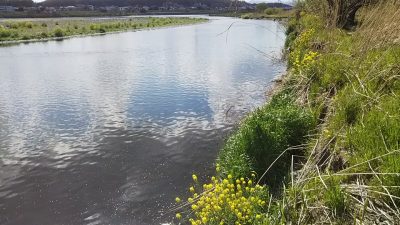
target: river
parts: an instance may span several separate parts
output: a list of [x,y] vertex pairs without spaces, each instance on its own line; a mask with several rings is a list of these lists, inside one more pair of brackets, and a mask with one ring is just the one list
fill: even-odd
[[227,136],[245,114],[265,102],[265,91],[273,77],[285,71],[285,65],[279,60],[285,37],[282,26],[277,22],[264,20],[260,21],[210,17],[210,22],[202,24],[133,32],[128,32],[17,45],[0,48],[0,224],[6,225],[109,224],[160,224],[170,221],[173,215],[166,213],[174,203],[175,197],[187,195],[192,173],[196,172],[202,182],[213,173],[213,166],[217,153]]

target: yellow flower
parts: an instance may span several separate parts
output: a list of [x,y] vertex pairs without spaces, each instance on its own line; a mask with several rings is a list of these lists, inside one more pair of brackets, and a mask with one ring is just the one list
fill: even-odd
[[175,200],[177,203],[181,202],[181,199],[178,197],[176,197]]
[[195,190],[193,186],[189,188],[189,191],[193,193],[195,192]]
[[232,179],[232,175],[230,173],[228,176],[228,179]]
[[176,216],[176,218],[180,220],[182,217],[180,213],[177,213]]
[[196,175],[194,173],[192,176],[193,181],[196,182],[198,181],[198,179]]
[[256,217],[256,219],[260,219],[261,217],[261,215],[257,214]]

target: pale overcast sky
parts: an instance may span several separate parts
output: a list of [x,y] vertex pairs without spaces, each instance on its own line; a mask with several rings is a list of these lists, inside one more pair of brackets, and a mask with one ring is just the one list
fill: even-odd
[[253,3],[268,2],[276,2],[287,3],[291,3],[294,1],[292,0],[279,0],[281,1],[277,0],[247,0],[245,1]]
[[[245,0],[248,2],[253,3],[268,2],[278,2],[287,3],[291,3],[294,1],[292,0]],[[41,2],[45,0],[43,0],[32,0],[35,2]]]

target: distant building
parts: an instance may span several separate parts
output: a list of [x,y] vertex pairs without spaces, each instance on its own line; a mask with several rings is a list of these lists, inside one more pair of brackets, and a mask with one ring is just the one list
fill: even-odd
[[78,8],[75,6],[67,6],[66,5],[65,10],[70,11],[76,10]]
[[124,12],[126,12],[130,10],[130,7],[129,6],[125,6],[123,7],[119,7],[119,11]]

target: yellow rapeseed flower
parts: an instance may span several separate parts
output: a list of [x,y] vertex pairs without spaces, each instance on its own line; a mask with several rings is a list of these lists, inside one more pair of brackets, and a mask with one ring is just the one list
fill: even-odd
[[177,213],[176,216],[176,218],[180,220],[182,217],[180,213]]
[[196,182],[198,181],[198,179],[196,175],[194,173],[192,176],[193,181]]
[[178,197],[176,197],[175,200],[178,204],[179,203],[181,202],[181,199]]

